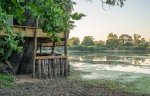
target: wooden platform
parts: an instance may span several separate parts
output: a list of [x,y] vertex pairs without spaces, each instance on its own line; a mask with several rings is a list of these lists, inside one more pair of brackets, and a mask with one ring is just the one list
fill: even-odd
[[[36,38],[49,38],[49,37],[46,32],[45,34],[42,30],[42,29],[35,27],[23,26],[19,26],[13,25],[12,27],[14,31],[14,32],[19,33],[20,33],[25,37],[34,37],[34,32],[36,31],[37,32],[36,36],[38,37]],[[65,38],[65,32],[61,32],[58,36],[61,38]],[[6,36],[7,35],[3,32],[0,32],[0,37]],[[68,34],[67,37],[68,39]]]

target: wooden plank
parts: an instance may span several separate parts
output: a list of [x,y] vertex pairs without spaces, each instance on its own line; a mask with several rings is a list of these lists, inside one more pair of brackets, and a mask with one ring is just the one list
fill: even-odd
[[[38,40],[42,43],[51,43],[54,42],[50,40],[50,38],[38,38]],[[65,40],[65,38],[60,38],[61,42],[64,42]]]
[[47,66],[46,66],[48,62],[45,61],[47,60],[43,60],[43,79],[47,79],[48,75],[48,73],[46,69],[47,69]]
[[[42,47],[49,47],[53,46],[53,43],[51,42],[49,43],[42,43]],[[63,41],[61,42],[57,42],[56,41],[55,46],[65,46],[65,42]]]
[[42,78],[44,79],[48,79],[47,78],[45,67],[46,63],[45,65],[45,60],[42,60],[41,70],[42,74]]
[[42,44],[40,42],[40,55],[42,52]]
[[52,61],[50,60],[48,60],[48,78],[52,78],[52,64],[51,66]]
[[[42,29],[36,27],[22,26],[12,26],[13,30],[15,31],[13,32],[20,33],[25,37],[34,37],[34,31],[37,30],[37,37],[40,38],[49,38],[51,37],[46,34],[48,33],[44,33],[42,30]],[[61,38],[65,38],[64,32],[61,32],[57,35]],[[3,32],[0,32],[0,36],[2,37],[7,35]]]
[[62,61],[64,60],[60,59],[60,74],[61,78],[63,75],[61,74],[63,74],[62,70],[62,66],[63,62]]
[[64,63],[65,63],[63,58],[62,61],[62,78],[64,75]]
[[53,58],[52,62],[53,68],[53,78],[57,77],[56,76],[55,71],[56,66],[55,65],[55,60]]
[[63,58],[67,58],[67,56],[37,56],[33,59],[39,60],[37,59],[58,59]]
[[38,78],[41,79],[41,60],[38,60]]
[[59,68],[60,64],[60,59],[56,59],[57,63],[57,77],[60,77],[60,66]]
[[63,60],[65,61],[64,66],[64,76],[67,77],[67,72],[68,74],[67,70],[68,72],[67,65],[67,59]]
[[70,66],[68,61],[68,76],[70,76]]

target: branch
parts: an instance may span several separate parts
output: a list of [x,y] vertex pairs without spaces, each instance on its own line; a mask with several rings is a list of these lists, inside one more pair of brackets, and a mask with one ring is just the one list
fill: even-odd
[[102,0],[101,0],[102,4],[102,9],[106,11],[107,11],[104,7],[104,3],[106,3]]

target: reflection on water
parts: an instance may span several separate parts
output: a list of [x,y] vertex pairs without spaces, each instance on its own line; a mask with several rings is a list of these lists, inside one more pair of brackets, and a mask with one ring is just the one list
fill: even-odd
[[83,55],[84,54],[80,52],[75,54],[73,53],[71,53],[70,56],[70,60],[73,61],[111,61],[109,62],[113,61],[118,62],[118,61],[122,62],[120,61],[125,62],[130,64],[145,65],[150,65],[150,54],[117,54],[101,53],[86,53]]
[[[144,75],[149,75],[150,73],[150,54],[144,53],[137,54],[137,53],[120,53],[105,52],[101,53],[87,52],[73,52],[69,54],[70,63],[74,68],[75,70],[79,70],[90,73],[88,74],[82,74],[81,76],[84,78],[92,79],[103,78],[107,78],[111,79],[112,77],[114,80],[114,77],[118,78],[121,76],[126,76],[126,80],[128,75],[128,79],[130,78],[134,79]],[[139,75],[136,75],[137,74]]]

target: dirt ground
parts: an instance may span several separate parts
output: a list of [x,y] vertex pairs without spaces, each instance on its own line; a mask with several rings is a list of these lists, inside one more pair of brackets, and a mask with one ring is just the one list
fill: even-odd
[[[16,86],[12,88],[6,89],[0,89],[0,96],[138,96],[138,94],[135,94],[127,93],[123,91],[113,91],[108,88],[104,87],[106,86],[101,86],[101,85],[97,87],[86,85],[82,83],[79,81],[72,80],[67,78],[59,78],[43,80],[35,79],[30,78],[32,77],[26,76],[17,76],[15,80],[16,84]],[[145,96],[147,95],[142,95]],[[140,94],[139,96],[141,96]]]

